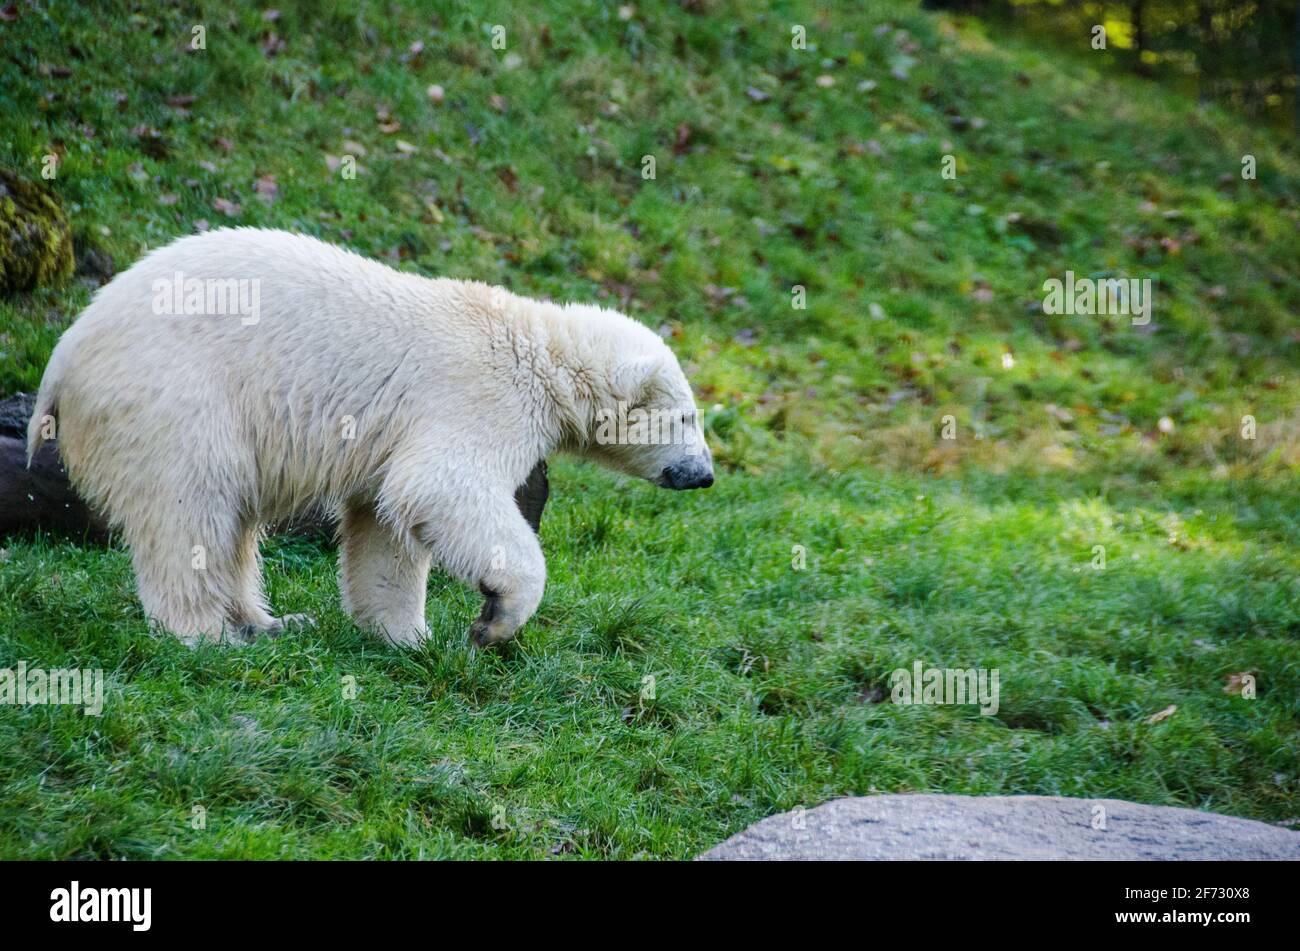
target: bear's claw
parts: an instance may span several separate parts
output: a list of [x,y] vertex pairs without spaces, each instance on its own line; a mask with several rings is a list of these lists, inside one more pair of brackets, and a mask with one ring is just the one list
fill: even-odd
[[240,637],[245,643],[249,643],[262,637],[277,638],[285,632],[301,630],[314,625],[314,620],[311,615],[300,613],[286,615],[272,619],[273,623],[269,626],[262,627],[249,624],[242,625],[238,630]]
[[510,640],[514,632],[496,620],[486,621],[480,617],[473,622],[469,629],[469,639],[476,647],[485,648]]

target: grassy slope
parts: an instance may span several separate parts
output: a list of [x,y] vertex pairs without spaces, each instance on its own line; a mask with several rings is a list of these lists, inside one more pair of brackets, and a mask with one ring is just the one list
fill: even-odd
[[[45,4],[4,29],[0,161],[31,170],[51,147],[65,154],[55,189],[82,235],[125,264],[202,220],[298,228],[425,272],[490,279],[538,296],[607,300],[672,333],[701,395],[724,476],[708,493],[670,494],[562,463],[542,533],[552,576],[540,615],[505,652],[473,657],[462,644],[476,597],[441,577],[430,588],[434,643],[416,655],[382,649],[355,632],[338,609],[331,554],[301,540],[267,545],[272,603],[319,617],[318,629],[280,642],[198,653],[147,636],[124,552],[11,541],[0,557],[0,666],[101,666],[109,672],[109,706],[99,720],[63,708],[0,709],[0,856],[689,856],[765,814],[847,793],[911,790],[1116,796],[1278,820],[1293,819],[1300,790],[1300,507],[1297,503],[1298,161],[1264,136],[1134,80],[1093,73],[1085,52],[1066,60],[888,3],[754,13],[746,3],[705,3],[706,15],[648,6],[628,23],[596,4],[528,5],[528,13],[430,15],[343,2],[328,16],[291,2],[273,26],[251,11],[139,3],[134,21],[114,27],[69,3]],[[35,387],[50,347],[90,294],[77,286],[0,303],[0,390]],[[1113,319],[1041,315],[1041,282],[1066,271],[1159,278],[1153,332]],[[874,703],[890,670],[913,662],[1001,668],[1001,712]],[[351,141],[365,147],[360,176],[345,182],[325,164]],[[1257,673],[1256,701],[1223,692],[1226,675]],[[181,50],[194,22],[208,25],[207,52]],[[1243,153],[1258,157],[1259,181],[1238,177]],[[790,49],[792,23],[807,26],[810,49]],[[270,174],[279,192],[268,204],[251,187]],[[1257,441],[1237,438],[1244,413],[1259,420]],[[259,41],[273,29],[286,45],[269,59]],[[958,156],[957,181],[940,178],[942,154]],[[941,416],[958,418],[956,441],[938,439]],[[490,48],[493,22],[507,26],[507,51]],[[1107,546],[1107,570],[1089,568],[1094,544]],[[791,309],[791,285],[807,287],[808,308]],[[657,156],[657,179],[640,178],[642,155]],[[375,116],[386,109],[403,127],[386,135]],[[807,547],[808,569],[791,570],[794,544]],[[198,97],[186,113],[164,102],[179,93]],[[243,206],[233,219],[212,207],[218,197]],[[343,699],[342,677],[356,677],[360,699]],[[207,829],[191,829],[193,806],[207,808]],[[1143,720],[1172,703],[1178,712],[1154,726]],[[644,676],[656,677],[656,699],[639,699]]]

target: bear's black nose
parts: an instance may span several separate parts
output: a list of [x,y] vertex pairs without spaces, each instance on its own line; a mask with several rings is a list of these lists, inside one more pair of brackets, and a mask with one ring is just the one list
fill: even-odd
[[713,484],[714,479],[712,469],[705,465],[694,463],[679,463],[665,468],[661,474],[660,484],[665,487],[677,490],[707,488]]

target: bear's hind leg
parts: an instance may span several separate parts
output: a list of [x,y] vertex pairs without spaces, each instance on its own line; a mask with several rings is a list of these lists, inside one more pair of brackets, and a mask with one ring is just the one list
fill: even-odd
[[392,529],[378,519],[372,504],[354,501],[345,507],[341,525],[340,562],[340,590],[344,608],[360,627],[378,633],[394,645],[416,646],[430,635],[424,616],[430,556],[401,540]]
[[148,618],[190,646],[203,642],[218,643],[235,640],[237,632],[230,619],[230,594],[239,582],[230,557],[235,545],[235,534],[215,531],[212,526],[189,531],[160,521],[149,528],[128,526],[124,534],[131,550],[139,597]]

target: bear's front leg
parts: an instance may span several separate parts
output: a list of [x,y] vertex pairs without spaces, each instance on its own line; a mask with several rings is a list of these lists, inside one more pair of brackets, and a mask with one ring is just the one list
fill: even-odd
[[484,539],[489,543],[487,570],[482,572],[476,584],[486,600],[478,617],[471,625],[468,632],[470,642],[479,647],[487,647],[510,640],[535,611],[543,595],[545,582],[545,563],[537,538],[528,522],[521,516],[517,515],[511,532],[498,535],[496,539]]
[[467,485],[460,493],[446,495],[424,506],[412,529],[415,537],[449,573],[481,590],[487,599],[481,613],[468,630],[470,641],[481,648],[509,640],[532,615],[542,599],[545,583],[545,561],[536,535],[517,507],[511,490],[498,491],[481,485]]
[[465,464],[480,456],[491,460],[496,449],[492,446],[479,450],[468,442],[452,457],[445,450],[446,438],[412,444],[394,457],[376,500],[376,510],[384,520],[430,553],[447,573],[483,591],[491,592],[490,604],[468,632],[473,643],[483,647],[508,640],[532,616],[542,598],[545,582],[545,563],[538,538],[515,502],[516,484],[495,477],[489,469]]
[[471,625],[468,634],[470,642],[479,647],[501,642],[513,636],[513,631],[506,632],[501,629],[502,600],[498,593],[480,583],[480,590],[485,600],[479,615]]

